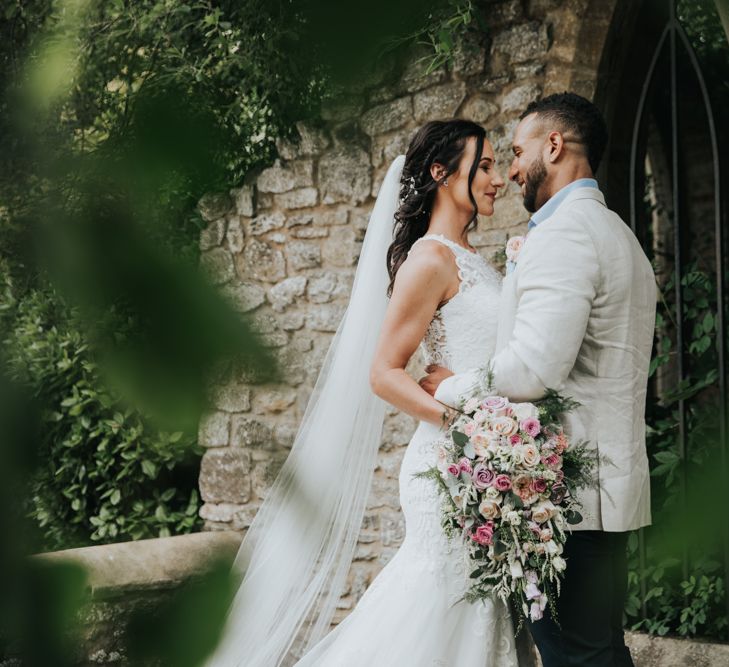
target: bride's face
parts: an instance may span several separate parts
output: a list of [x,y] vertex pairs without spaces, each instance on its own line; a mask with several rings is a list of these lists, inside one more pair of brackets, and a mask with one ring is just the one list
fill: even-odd
[[[471,186],[471,191],[478,207],[478,214],[486,216],[493,216],[495,199],[499,190],[504,187],[505,183],[496,167],[493,149],[488,140],[484,140],[478,167]],[[458,208],[471,216],[473,209],[473,204],[469,196],[468,176],[474,160],[477,142],[475,137],[470,137],[467,141],[464,152],[459,164],[457,171],[448,177],[448,186],[444,188],[448,193]]]

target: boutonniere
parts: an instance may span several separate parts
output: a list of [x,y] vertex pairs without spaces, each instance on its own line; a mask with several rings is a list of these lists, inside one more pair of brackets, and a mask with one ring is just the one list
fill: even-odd
[[525,236],[516,236],[509,238],[506,244],[505,251],[507,260],[506,265],[506,271],[507,275],[513,271],[516,267],[519,255],[523,247],[525,240]]

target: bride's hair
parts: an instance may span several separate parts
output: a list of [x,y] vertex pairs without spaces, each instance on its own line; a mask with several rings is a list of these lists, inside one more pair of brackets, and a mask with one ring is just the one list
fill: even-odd
[[[470,188],[479,165],[485,136],[485,129],[472,121],[454,119],[446,121],[432,121],[420,128],[411,141],[406,156],[401,179],[400,205],[395,214],[394,239],[387,252],[387,267],[390,280],[387,293],[391,294],[396,274],[416,240],[424,236],[428,228],[433,204],[439,184],[457,170],[468,139],[473,136],[477,141],[475,156],[468,175],[469,195],[474,211],[473,216],[468,225],[469,230],[474,228],[477,222],[478,207]],[[429,170],[434,163],[442,164],[447,170],[440,181],[434,180]]]

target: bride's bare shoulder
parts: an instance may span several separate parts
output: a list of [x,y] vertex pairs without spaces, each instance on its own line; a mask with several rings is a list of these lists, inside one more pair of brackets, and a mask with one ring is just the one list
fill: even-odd
[[397,273],[395,284],[414,283],[421,284],[425,282],[439,284],[445,288],[458,279],[458,271],[453,254],[447,247],[438,242],[427,239],[423,239],[415,244],[399,269]]
[[436,271],[443,271],[448,272],[448,269],[455,268],[455,263],[452,251],[442,243],[431,239],[419,239],[412,247],[405,261],[402,266],[403,268],[409,264],[414,270],[427,271],[431,272]]

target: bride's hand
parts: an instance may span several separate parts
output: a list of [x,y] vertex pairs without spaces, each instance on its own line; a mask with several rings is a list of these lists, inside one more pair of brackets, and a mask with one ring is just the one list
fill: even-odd
[[447,368],[433,364],[430,364],[425,369],[427,375],[419,380],[418,383],[428,394],[434,396],[440,383],[447,378],[455,374]]

